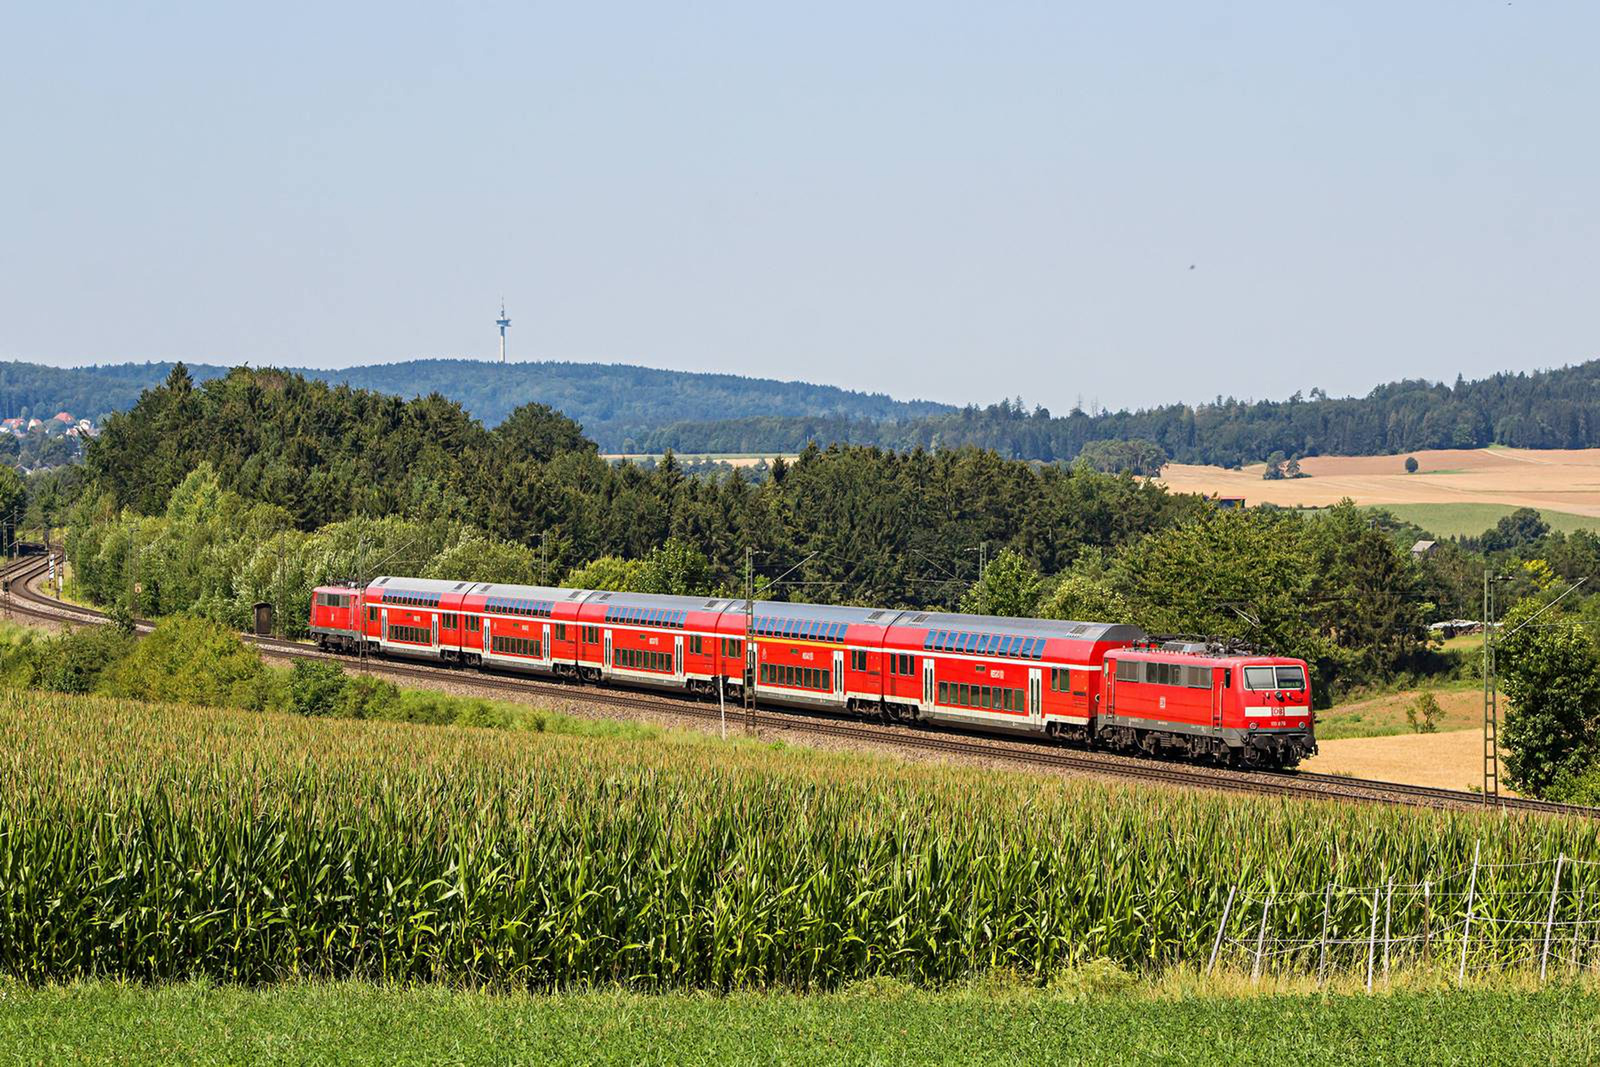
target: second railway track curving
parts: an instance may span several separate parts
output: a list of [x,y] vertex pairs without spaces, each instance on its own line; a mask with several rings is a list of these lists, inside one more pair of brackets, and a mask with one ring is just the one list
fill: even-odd
[[[967,756],[1032,768],[1052,769],[1121,780],[1153,782],[1230,792],[1330,800],[1344,800],[1451,809],[1482,809],[1483,797],[1473,792],[1303,772],[1249,772],[1169,763],[1155,759],[1064,748],[1047,741],[998,735],[970,736],[922,726],[886,725],[843,720],[834,715],[788,710],[756,710],[754,725],[893,748]],[[717,721],[719,709],[695,698],[596,687],[570,682],[369,657],[365,669],[397,681],[452,682],[528,700],[540,696],[585,702],[597,706]],[[0,572],[10,583],[10,612],[55,623],[104,624],[109,620],[104,612],[51,599],[34,588],[49,568],[47,556],[17,557]],[[286,639],[241,635],[270,655],[286,658],[329,659],[350,666],[352,657],[324,652],[311,645]],[[1600,817],[1600,808],[1520,798],[1500,798],[1494,806],[1508,812]],[[147,632],[152,624],[140,620],[137,628]]]

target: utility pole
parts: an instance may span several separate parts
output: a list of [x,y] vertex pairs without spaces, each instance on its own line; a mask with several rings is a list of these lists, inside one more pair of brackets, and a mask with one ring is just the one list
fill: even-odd
[[755,724],[755,683],[757,671],[755,661],[756,650],[752,640],[753,626],[753,547],[746,546],[746,602],[745,607],[746,629],[742,652],[744,679],[744,696],[746,712],[746,733],[753,733]]
[[1484,717],[1483,734],[1484,756],[1483,802],[1485,806],[1499,800],[1498,779],[1498,688],[1496,672],[1494,618],[1496,608],[1494,590],[1495,584],[1511,581],[1509,576],[1495,575],[1487,568],[1484,575],[1483,633]]
[[547,555],[548,529],[541,531],[540,554],[540,585],[548,585],[547,566]]

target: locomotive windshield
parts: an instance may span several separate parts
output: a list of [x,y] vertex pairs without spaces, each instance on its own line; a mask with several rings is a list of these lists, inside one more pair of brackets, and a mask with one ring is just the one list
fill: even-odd
[[1246,688],[1253,690],[1302,690],[1306,687],[1304,669],[1299,666],[1248,666],[1244,668]]

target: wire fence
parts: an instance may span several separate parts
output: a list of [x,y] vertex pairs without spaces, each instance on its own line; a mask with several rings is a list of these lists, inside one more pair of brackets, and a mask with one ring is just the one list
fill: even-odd
[[1248,971],[1254,981],[1270,975],[1315,975],[1321,981],[1352,974],[1363,977],[1369,990],[1403,969],[1450,967],[1460,983],[1471,975],[1519,969],[1536,970],[1540,980],[1583,972],[1600,973],[1600,862],[1559,855],[1552,861],[1480,864],[1481,842],[1471,865],[1418,882],[1384,879],[1368,884],[1329,883],[1321,890],[1245,895],[1230,887],[1206,968],[1208,973],[1222,966]]

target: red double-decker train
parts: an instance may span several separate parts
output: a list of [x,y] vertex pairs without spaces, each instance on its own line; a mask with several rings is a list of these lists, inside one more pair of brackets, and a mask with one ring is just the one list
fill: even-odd
[[1192,757],[1249,767],[1291,767],[1317,750],[1307,666],[1302,660],[1231,652],[1209,643],[1157,642],[1132,625],[832,606],[445,581],[390,576],[365,586],[321,586],[313,594],[309,629],[323,649],[374,653],[615,684],[741,696],[748,685],[758,703],[829,709],[902,721],[942,722],[989,730],[1034,732],[1110,749]]

